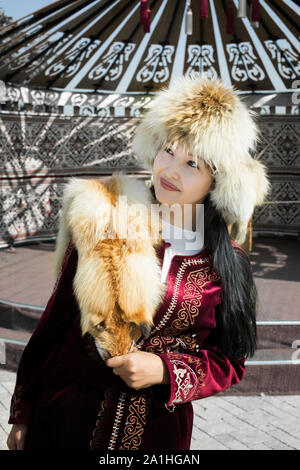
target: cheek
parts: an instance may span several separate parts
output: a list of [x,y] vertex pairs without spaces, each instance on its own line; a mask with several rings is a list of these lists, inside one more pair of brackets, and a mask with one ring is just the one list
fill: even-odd
[[207,194],[210,190],[211,184],[211,179],[202,177],[200,178],[194,178],[190,179],[190,180],[186,186],[186,189],[188,193],[194,201],[194,202],[202,198],[207,195]]
[[164,164],[164,159],[162,155],[160,154],[158,154],[155,159],[153,165],[153,173],[154,175],[158,173],[163,169],[165,165]]

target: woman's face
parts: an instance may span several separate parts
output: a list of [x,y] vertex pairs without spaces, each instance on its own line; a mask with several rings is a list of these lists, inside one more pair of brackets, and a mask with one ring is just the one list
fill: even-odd
[[[153,166],[153,181],[156,198],[160,203],[169,205],[177,203],[181,206],[187,204],[202,203],[212,187],[213,180],[213,176],[210,168],[206,167],[202,160],[194,161],[192,154],[186,150],[182,144],[178,144],[175,150],[170,144],[156,154]],[[171,191],[163,187],[161,183],[162,178],[177,188],[177,190]]]

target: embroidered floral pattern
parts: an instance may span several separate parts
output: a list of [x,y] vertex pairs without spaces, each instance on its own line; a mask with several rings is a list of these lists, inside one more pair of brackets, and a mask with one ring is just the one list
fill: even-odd
[[173,391],[174,399],[167,405],[169,406],[191,401],[201,397],[201,390],[199,387],[205,387],[205,382],[204,382],[206,375],[203,370],[201,360],[197,357],[186,354],[181,354],[171,353],[167,355],[175,376],[175,390]]
[[17,419],[22,412],[20,408],[19,408],[22,401],[23,387],[20,385],[16,385],[15,388],[14,392],[12,396],[10,410],[10,419]]
[[189,367],[182,361],[174,359],[169,361],[173,364],[173,370],[175,377],[176,390],[175,391],[175,396],[172,402],[174,405],[182,403],[186,401],[189,396],[193,396],[197,386],[197,376],[191,368]]
[[146,423],[146,417],[149,411],[149,407],[150,399],[146,395],[136,396],[135,395],[131,397],[131,403],[129,407],[129,414],[126,421],[124,431],[124,436],[122,439],[122,443],[118,450],[138,450],[141,443],[141,439]]
[[93,432],[93,437],[90,442],[90,449],[88,450],[96,450],[100,448],[101,449],[100,445],[103,441],[104,422],[105,422],[107,416],[107,412],[109,408],[110,402],[112,398],[113,394],[113,390],[111,389],[107,389],[104,394],[104,400],[101,401],[101,406],[100,410],[98,414],[98,418],[99,418],[96,422],[96,427]]
[[201,302],[205,285],[212,281],[217,279],[214,273],[210,273],[210,267],[206,267],[189,273],[187,279],[184,289],[183,300],[181,307],[178,311],[177,318],[174,319],[171,325],[171,328],[166,330],[172,334],[179,330],[187,329],[195,323],[195,319],[199,314],[199,309],[202,303]]
[[[209,258],[203,259],[184,259],[176,277],[174,292],[169,306],[163,317],[153,330],[150,336],[149,343],[145,349],[148,352],[157,352],[161,353],[176,348],[180,347],[190,352],[195,352],[199,348],[193,335],[188,333],[182,334],[182,330],[188,330],[190,326],[195,324],[195,320],[199,313],[202,302],[203,293],[205,285],[211,282],[220,280],[218,274],[211,270],[211,266],[202,267],[189,273],[184,288],[183,297],[175,317],[169,327],[165,327],[174,313],[175,308],[178,303],[180,288],[187,266],[197,265],[209,262]],[[142,338],[138,345],[140,349],[146,338]]]

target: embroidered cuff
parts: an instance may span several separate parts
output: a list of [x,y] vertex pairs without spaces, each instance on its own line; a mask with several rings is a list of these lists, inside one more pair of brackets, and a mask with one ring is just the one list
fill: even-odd
[[31,404],[30,404],[21,399],[22,387],[16,386],[15,390],[12,396],[10,408],[10,414],[8,424],[28,424],[31,411]]
[[[158,354],[165,363],[169,371],[170,379],[170,396],[168,400],[165,404],[167,408],[173,406],[174,407],[179,404],[192,401],[196,396],[199,385],[204,387],[204,379],[206,374],[198,367],[201,364],[199,359],[183,353],[165,353],[161,354]],[[194,361],[199,361],[195,368]]]

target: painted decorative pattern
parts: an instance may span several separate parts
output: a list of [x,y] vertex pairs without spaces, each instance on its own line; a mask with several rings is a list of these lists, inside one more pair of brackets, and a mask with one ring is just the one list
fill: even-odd
[[[57,233],[64,184],[69,176],[87,176],[110,175],[113,171],[124,169],[138,172],[142,169],[129,146],[139,120],[136,116],[132,97],[120,97],[118,102],[114,100],[114,106],[132,106],[129,116],[117,117],[107,108],[101,108],[101,115],[93,116],[88,109],[98,107],[98,101],[90,102],[90,97],[79,94],[70,95],[71,105],[80,107],[83,116],[66,116],[55,113],[46,113],[46,107],[51,105],[53,97],[48,91],[28,91],[35,107],[43,108],[42,112],[27,114],[23,112],[7,112],[0,115],[0,167],[2,174],[0,221],[0,245],[13,244],[17,241],[45,238],[54,239]],[[253,231],[264,233],[270,231],[275,234],[292,233],[298,234],[300,227],[300,176],[299,172],[300,156],[298,151],[300,136],[298,116],[269,116],[270,111],[266,105],[263,111],[267,114],[259,118],[261,137],[257,151],[261,160],[269,168],[272,190],[267,203],[255,209],[253,217]],[[21,88],[7,87],[7,102],[15,96],[25,101]],[[138,107],[145,105],[148,98],[139,98]]]

